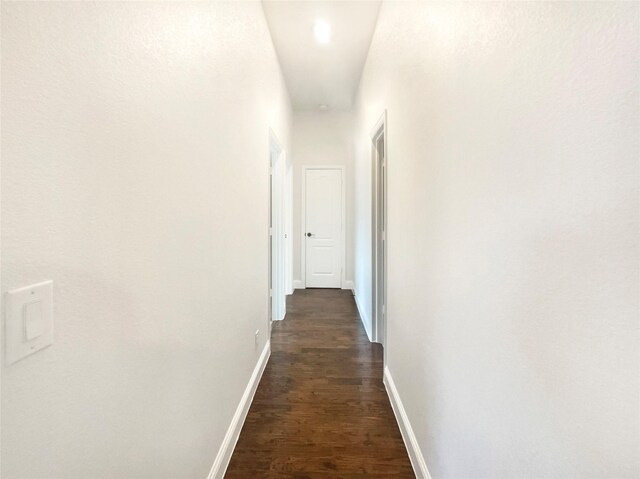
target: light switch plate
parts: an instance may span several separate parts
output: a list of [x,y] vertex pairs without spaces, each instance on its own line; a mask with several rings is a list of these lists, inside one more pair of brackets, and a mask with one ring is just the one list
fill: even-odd
[[52,307],[53,281],[47,281],[30,286],[10,291],[6,295],[6,341],[7,363],[11,364],[23,358],[52,344],[53,340],[53,314]]

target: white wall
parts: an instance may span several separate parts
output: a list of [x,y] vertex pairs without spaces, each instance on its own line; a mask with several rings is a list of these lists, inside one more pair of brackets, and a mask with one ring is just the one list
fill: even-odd
[[[266,339],[268,296],[268,198],[269,126],[289,148],[290,107],[260,3],[72,2],[2,2],[2,292],[49,278],[54,280],[55,343],[51,347],[3,369],[2,406],[2,470],[4,479],[141,478],[206,478]],[[261,329],[260,346],[254,349],[255,329]]]
[[369,132],[385,107],[388,111],[388,364],[433,478],[640,478],[639,449],[639,193],[639,3],[479,3],[384,2],[359,91],[356,172],[356,289],[361,303],[370,304],[370,173]]
[[354,219],[353,197],[354,171],[353,131],[354,125],[354,116],[352,112],[344,111],[328,111],[308,112],[300,111],[293,114],[292,152],[293,156],[293,192],[294,196],[293,207],[293,272],[294,284],[300,286],[303,281],[301,263],[301,241],[304,233],[301,228],[302,202],[302,178],[304,166],[323,165],[338,165],[345,166],[346,221],[345,278],[348,283],[353,283],[354,235],[353,231]]

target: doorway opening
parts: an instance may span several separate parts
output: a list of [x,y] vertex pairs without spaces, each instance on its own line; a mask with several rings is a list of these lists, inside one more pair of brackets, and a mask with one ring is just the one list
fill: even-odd
[[372,165],[372,281],[373,341],[380,343],[384,346],[386,341],[387,289],[387,160],[386,110],[373,128],[371,137]]
[[271,333],[271,322],[284,319],[286,312],[287,274],[288,241],[290,236],[288,229],[290,222],[285,220],[289,206],[287,179],[287,162],[285,152],[280,142],[274,132],[270,130],[269,141],[269,239],[269,303],[268,307],[269,331]]
[[304,166],[302,174],[302,222],[301,255],[302,275],[306,288],[344,288],[345,282],[344,272],[345,250],[345,187],[344,176],[345,172],[343,166]]

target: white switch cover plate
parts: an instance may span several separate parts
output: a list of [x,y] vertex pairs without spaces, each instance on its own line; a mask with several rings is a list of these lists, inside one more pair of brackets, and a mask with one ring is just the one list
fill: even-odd
[[27,356],[52,344],[53,340],[53,316],[52,307],[53,281],[47,281],[30,286],[10,291],[6,295],[6,339],[7,363],[11,364]]

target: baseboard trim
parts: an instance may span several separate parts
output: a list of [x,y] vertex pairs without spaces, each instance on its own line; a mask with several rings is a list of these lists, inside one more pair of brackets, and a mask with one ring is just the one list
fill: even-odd
[[342,287],[341,289],[354,291],[354,282],[350,280],[345,280],[342,285]]
[[255,393],[270,356],[270,342],[268,341],[265,345],[256,365],[231,422],[214,462],[207,479],[223,479],[230,461]]
[[372,323],[368,319],[364,313],[364,310],[361,305],[357,295],[354,290],[354,297],[359,314],[362,323],[366,333],[370,342],[372,342],[372,333],[369,325]]
[[297,289],[305,289],[305,282],[301,280],[294,280],[293,282],[293,286],[294,290]]
[[418,479],[431,479],[427,466],[400,397],[388,367],[384,366],[384,382],[391,404],[395,416],[398,424],[415,474]]

